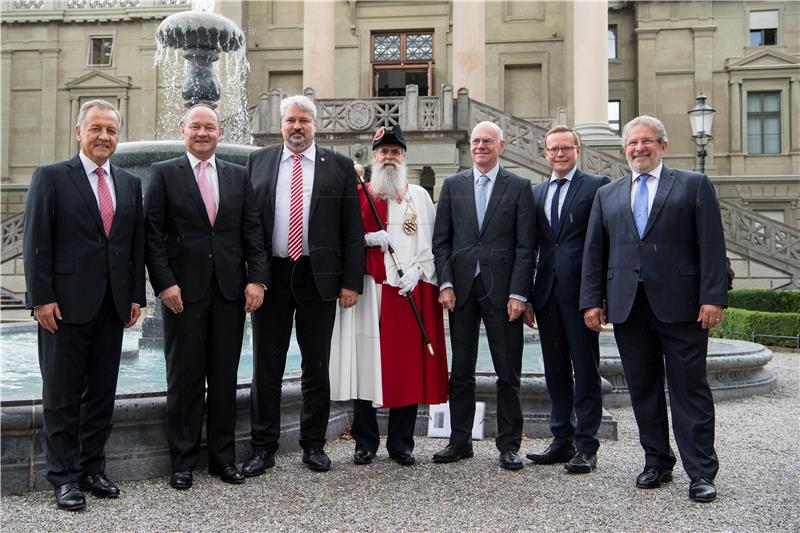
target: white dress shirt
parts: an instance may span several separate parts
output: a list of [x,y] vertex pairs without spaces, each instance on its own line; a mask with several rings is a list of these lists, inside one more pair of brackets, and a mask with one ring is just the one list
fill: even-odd
[[[561,179],[553,172],[551,175],[550,181],[545,198],[544,209],[547,220],[552,225],[550,208],[557,185],[556,180]],[[578,166],[576,166],[565,176],[562,178],[567,180],[561,187],[559,192],[558,207],[559,218],[560,217],[566,195]]]
[[[661,162],[654,170],[648,173],[651,176],[646,183],[648,190],[648,213],[651,212],[658,185],[663,167],[663,162]],[[635,196],[641,183],[637,178],[642,174],[632,171],[632,181],[630,201],[632,211]]]
[[[292,157],[293,153],[284,145],[281,156],[275,193],[275,214],[272,241],[272,256],[284,258],[288,257],[289,220],[290,214],[291,178],[294,161]],[[309,255],[308,236],[308,231],[311,195],[313,189],[315,166],[316,146],[314,142],[302,154],[302,158],[300,162],[303,174],[303,255]]]
[[[207,160],[208,164],[206,168],[206,176],[212,185],[214,191],[216,206],[217,204],[217,214],[219,211],[219,189],[218,174],[216,168],[215,156],[213,154],[210,159]],[[201,160],[196,157],[188,151],[186,154],[192,167],[195,179],[197,181],[199,177],[200,167]]]
[[[95,163],[81,150],[79,156],[97,202],[99,210],[100,206],[98,188],[98,175],[96,174],[96,170],[99,166]],[[102,166],[105,172],[105,180],[109,190],[112,200],[115,212],[117,204],[114,183],[111,174],[109,161],[107,160]]]

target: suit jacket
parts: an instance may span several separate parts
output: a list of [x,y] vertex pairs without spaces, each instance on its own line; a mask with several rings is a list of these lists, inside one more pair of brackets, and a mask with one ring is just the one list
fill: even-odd
[[451,283],[456,294],[456,307],[464,306],[470,293],[477,261],[480,261],[480,275],[494,307],[505,308],[510,294],[527,296],[530,290],[533,261],[531,249],[533,226],[532,222],[533,198],[529,180],[511,173],[500,167],[487,207],[482,227],[478,228],[472,168],[447,178],[444,182],[439,199],[433,235],[433,247],[437,277],[440,284]]
[[267,269],[261,225],[253,189],[244,167],[216,158],[219,189],[219,203],[214,226],[210,224],[202,197],[189,158],[184,156],[154,164],[144,203],[147,250],[147,265],[153,287],[156,294],[175,284],[179,284],[184,301],[191,302],[199,300],[206,292],[214,270],[222,295],[231,301],[244,299],[243,287],[249,282],[267,284]]
[[[304,222],[308,227],[308,244],[312,273],[317,290],[323,300],[332,300],[338,297],[341,287],[361,292],[363,283],[364,261],[364,246],[361,211],[356,187],[357,181],[352,161],[347,157],[317,145],[313,186],[309,211],[309,220]],[[272,256],[272,242],[275,212],[275,193],[283,144],[277,144],[252,152],[249,157],[247,167],[248,174],[252,181],[260,211],[263,228],[264,247],[270,260]]]
[[727,305],[726,250],[719,205],[713,186],[706,175],[687,171],[670,169],[664,165],[643,237],[639,238],[631,208],[631,175],[627,176],[598,190],[593,204],[585,246],[582,273],[580,308],[600,307],[607,299],[607,316],[610,323],[624,322],[628,317],[636,295],[639,279],[643,281],[650,306],[658,319],[664,322],[688,322],[697,320],[699,306],[703,304]]
[[536,271],[533,292],[531,299],[536,311],[544,307],[552,291],[555,280],[559,280],[558,289],[559,297],[573,306],[577,311],[579,300],[583,249],[589,217],[594,197],[598,188],[610,182],[609,178],[582,172],[577,168],[568,189],[561,209],[559,233],[555,236],[546,215],[551,206],[545,204],[550,181],[549,179],[533,187],[534,203],[534,221],[535,227],[533,249],[536,266]]
[[57,301],[64,323],[83,324],[94,318],[101,307],[109,281],[116,311],[123,323],[130,319],[131,303],[146,306],[144,268],[144,242],[141,183],[136,177],[113,165],[111,171],[116,197],[116,207],[110,234],[106,237],[96,198],[80,159],[78,154],[70,160],[42,166],[35,170],[28,193],[24,217],[23,250],[27,294],[26,303],[29,308]]

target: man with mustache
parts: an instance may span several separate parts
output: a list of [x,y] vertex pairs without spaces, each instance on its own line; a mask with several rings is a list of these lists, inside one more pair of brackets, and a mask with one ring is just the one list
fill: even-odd
[[303,451],[302,461],[313,471],[330,470],[330,458],[323,452],[330,409],[329,356],[337,299],[343,309],[355,305],[362,287],[364,243],[355,172],[351,159],[315,144],[317,106],[307,97],[298,94],[281,101],[281,131],[285,142],[255,151],[250,155],[247,168],[253,184],[264,231],[264,242],[269,260],[269,280],[264,305],[253,314],[254,366],[251,394],[251,435],[252,455],[242,468],[244,476],[258,476],[274,465],[280,432],[281,387],[293,323],[302,358],[300,437],[299,443]]
[[136,323],[145,304],[144,241],[141,182],[134,176],[108,162],[117,145],[122,119],[116,108],[105,100],[91,100],[81,105],[75,130],[81,151],[72,159],[37,168],[29,188],[24,216],[23,249],[28,306],[38,323],[39,358],[43,382],[43,410],[44,444],[48,465],[47,479],[54,486],[57,505],[60,509],[77,510],[85,507],[84,490],[98,497],[118,497],[120,489],[105,476],[105,444],[110,434],[124,328],[130,328]]
[[145,223],[147,239],[147,265],[154,291],[162,302],[167,376],[167,428],[172,470],[170,485],[179,490],[190,489],[200,449],[203,416],[205,412],[209,471],[227,483],[240,484],[245,480],[235,463],[235,440],[237,376],[246,314],[261,306],[267,279],[266,258],[260,221],[251,183],[243,167],[216,157],[217,144],[223,133],[217,112],[206,104],[197,104],[187,111],[179,126],[186,148],[185,156],[153,164],[145,201]]
[[690,478],[689,497],[694,501],[709,502],[717,497],[714,479],[719,467],[714,447],[714,406],[706,375],[708,331],[720,323],[727,301],[726,251],[719,204],[712,184],[705,174],[668,168],[661,160],[668,147],[667,133],[661,120],[643,115],[631,120],[622,131],[623,145],[632,174],[599,189],[592,206],[583,258],[580,305],[587,327],[598,332],[606,322],[612,323],[645,455],[645,468],[635,481],[638,488],[651,489],[672,480],[672,469],[676,460],[669,443],[669,420],[664,392],[666,372],[674,434],[686,473]]
[[[353,420],[351,433],[355,441],[354,464],[371,464],[381,443],[375,407],[389,407],[387,448],[390,458],[404,466],[414,465],[414,433],[418,403],[439,404],[447,400],[447,364],[442,311],[437,302],[438,292],[431,242],[435,212],[430,196],[423,188],[407,182],[406,143],[399,124],[388,128],[380,128],[374,135],[372,176],[366,190],[360,190],[366,252],[366,264],[363,293],[355,307],[340,310],[334,330],[331,357],[331,398],[340,401],[353,400]],[[413,297],[434,350],[433,357],[427,350],[409,302]],[[367,199],[370,194],[385,231],[378,223]],[[394,250],[402,275],[388,252],[389,246]]]

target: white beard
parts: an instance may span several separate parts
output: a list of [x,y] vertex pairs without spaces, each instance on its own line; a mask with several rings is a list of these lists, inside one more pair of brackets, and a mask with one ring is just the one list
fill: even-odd
[[400,202],[405,195],[407,188],[407,166],[403,163],[396,166],[373,163],[370,185],[370,190],[373,195],[383,199],[393,199]]

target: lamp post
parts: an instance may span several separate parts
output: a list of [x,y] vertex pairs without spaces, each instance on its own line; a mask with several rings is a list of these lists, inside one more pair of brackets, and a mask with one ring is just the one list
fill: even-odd
[[705,158],[707,154],[705,147],[712,139],[711,131],[715,110],[709,106],[706,102],[707,97],[701,91],[696,98],[696,102],[694,107],[688,111],[690,122],[692,129],[692,139],[697,147],[697,155],[699,163],[699,169],[701,173],[705,173]]

